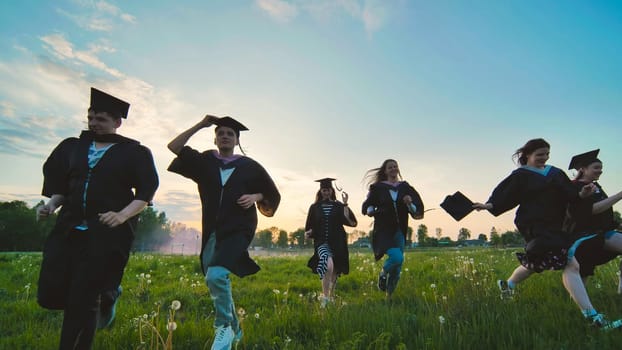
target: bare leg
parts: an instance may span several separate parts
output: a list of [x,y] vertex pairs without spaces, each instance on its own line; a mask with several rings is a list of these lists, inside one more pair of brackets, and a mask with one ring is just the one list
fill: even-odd
[[329,257],[327,261],[327,269],[323,279],[322,280],[322,285],[323,293],[324,297],[329,298],[331,293],[331,283],[334,279],[334,266],[332,257]]
[[519,265],[513,272],[509,279],[508,278],[508,282],[510,282],[515,286],[517,285],[531,276],[534,272],[528,269],[521,265]]
[[562,280],[565,287],[572,298],[582,311],[585,310],[594,310],[593,305],[592,305],[584,285],[579,272],[579,264],[574,256],[571,261],[566,266],[562,274]]

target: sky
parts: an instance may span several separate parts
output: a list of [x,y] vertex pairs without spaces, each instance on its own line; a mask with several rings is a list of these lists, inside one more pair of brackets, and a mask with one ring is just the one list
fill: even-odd
[[[129,116],[117,132],[140,141],[152,150],[161,181],[153,204],[171,220],[200,228],[200,203],[195,183],[165,170],[174,157],[165,144],[208,114],[233,116],[250,128],[239,139],[248,156],[262,164],[274,179],[283,197],[275,217],[260,217],[258,229],[276,226],[290,232],[302,227],[318,186],[314,179],[333,176],[350,197],[349,204],[358,213],[367,191],[363,175],[389,158],[397,160],[403,177],[419,192],[428,211],[423,220],[409,222],[412,228],[425,224],[431,237],[439,227],[443,235],[455,239],[460,228],[468,228],[474,238],[495,228],[500,232],[513,229],[514,211],[495,217],[486,212],[475,212],[457,223],[438,206],[445,196],[459,190],[474,201],[484,202],[496,185],[516,167],[510,156],[529,139],[543,137],[552,145],[549,163],[565,170],[572,155],[599,148],[605,171],[599,182],[609,195],[622,191],[622,39],[622,5],[616,1],[572,1],[511,0],[505,1],[303,0],[160,1],[12,0],[0,2],[0,164],[0,201],[22,200],[32,205],[41,200],[42,164],[61,139],[78,135],[85,127],[91,86],[131,102]],[[188,144],[200,150],[213,148],[214,131],[206,128],[195,135]],[[370,231],[372,220],[359,214],[359,230]]]

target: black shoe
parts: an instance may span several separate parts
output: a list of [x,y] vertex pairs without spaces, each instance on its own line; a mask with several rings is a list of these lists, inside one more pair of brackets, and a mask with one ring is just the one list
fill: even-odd
[[386,292],[387,288],[387,275],[385,274],[380,274],[378,278],[378,289],[381,291]]
[[116,315],[116,306],[120,296],[122,292],[122,288],[123,287],[119,286],[116,293],[116,297],[113,299],[103,300],[100,304],[100,308],[97,314],[97,329],[100,330],[106,328],[110,326],[114,320]]

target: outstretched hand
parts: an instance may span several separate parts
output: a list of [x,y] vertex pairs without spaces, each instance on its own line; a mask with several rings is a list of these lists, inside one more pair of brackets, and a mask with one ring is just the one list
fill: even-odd
[[484,203],[486,204],[480,203],[473,203],[472,208],[473,208],[478,211],[483,210],[491,210],[493,207],[494,206],[490,203]]

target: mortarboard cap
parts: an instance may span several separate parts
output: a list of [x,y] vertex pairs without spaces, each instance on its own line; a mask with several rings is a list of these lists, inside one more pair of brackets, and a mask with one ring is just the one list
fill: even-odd
[[236,120],[228,116],[224,116],[226,117],[219,118],[213,123],[219,127],[222,126],[231,128],[235,131],[237,136],[239,137],[239,135],[240,131],[244,131],[249,130],[248,128]]
[[590,164],[597,161],[601,162],[597,157],[600,149],[598,149],[591,151],[573,156],[570,162],[568,170],[573,169],[579,170],[582,167],[588,166]]
[[324,179],[315,180],[315,182],[319,182],[320,184],[320,188],[332,188],[332,181],[337,180],[333,178],[322,178]]
[[440,205],[444,210],[448,213],[457,221],[459,221],[473,211],[473,202],[470,200],[463,194],[459,190],[452,195],[446,196],[444,200]]
[[127,118],[128,113],[130,104],[113,96],[106,93],[95,88],[91,87],[91,99],[89,108],[97,112],[106,112],[117,118]]

